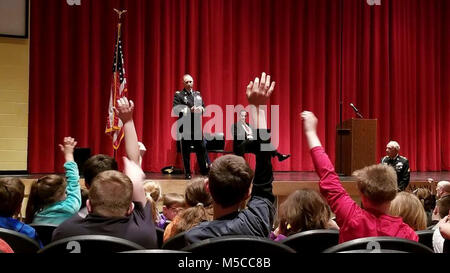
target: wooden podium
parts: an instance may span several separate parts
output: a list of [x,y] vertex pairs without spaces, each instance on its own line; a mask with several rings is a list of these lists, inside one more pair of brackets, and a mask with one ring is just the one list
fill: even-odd
[[376,147],[377,125],[377,119],[361,119],[353,118],[343,122],[342,127],[337,129],[336,142],[336,172],[341,175],[350,176],[354,171],[370,165],[376,164]]

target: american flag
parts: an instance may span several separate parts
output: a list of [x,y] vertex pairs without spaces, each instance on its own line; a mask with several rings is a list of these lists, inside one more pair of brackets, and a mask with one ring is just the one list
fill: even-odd
[[119,26],[117,39],[114,52],[113,73],[108,111],[107,123],[105,133],[112,137],[113,147],[116,151],[118,149],[122,140],[124,136],[123,129],[122,130],[123,123],[116,115],[113,108],[116,106],[117,100],[123,97],[126,97],[127,91],[124,63],[123,49],[120,31],[120,26]]

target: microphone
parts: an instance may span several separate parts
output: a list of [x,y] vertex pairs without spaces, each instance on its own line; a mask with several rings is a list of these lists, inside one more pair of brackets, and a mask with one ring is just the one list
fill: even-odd
[[353,104],[354,103],[350,103],[350,105],[358,116],[361,118],[363,118],[363,117],[358,110]]

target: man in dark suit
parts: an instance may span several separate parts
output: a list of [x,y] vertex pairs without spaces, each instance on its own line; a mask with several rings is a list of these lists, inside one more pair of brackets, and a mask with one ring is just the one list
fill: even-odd
[[[232,125],[231,129],[233,134],[233,153],[239,156],[243,156],[246,153],[255,153],[255,151],[258,151],[259,147],[256,147],[257,143],[253,140],[257,137],[255,136],[256,131],[246,122],[247,114],[245,110],[240,111],[238,121]],[[276,156],[280,162],[285,160],[291,156],[289,155],[280,154],[274,147],[272,154],[271,152],[272,158]]]
[[183,124],[179,126],[181,137],[180,142],[186,179],[191,179],[190,160],[190,147],[194,146],[201,173],[203,175],[207,175],[209,171],[209,167],[206,161],[206,148],[203,140],[202,125],[202,115],[204,111],[204,104],[200,92],[192,90],[194,81],[191,75],[187,74],[183,76],[183,81],[184,89],[175,93],[173,103],[173,111],[179,115],[178,122]]

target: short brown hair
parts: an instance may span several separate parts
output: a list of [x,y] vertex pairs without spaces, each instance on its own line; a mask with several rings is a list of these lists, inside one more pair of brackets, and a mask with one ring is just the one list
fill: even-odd
[[185,199],[183,195],[178,193],[168,193],[163,195],[163,205],[167,207],[168,208],[172,207],[173,205],[177,205],[181,207],[184,207],[185,205]]
[[118,217],[125,216],[132,201],[133,193],[133,185],[130,179],[124,174],[118,171],[112,170],[104,171],[98,174],[93,181],[89,193],[89,200],[93,213],[106,217]]
[[2,178],[0,180],[0,216],[5,217],[12,217],[16,213],[22,202],[24,197],[24,191],[25,187],[22,181],[18,178],[12,177]]
[[200,203],[204,205],[206,207],[212,204],[212,198],[209,192],[206,191],[205,184],[205,178],[199,177],[190,181],[187,185],[185,191],[185,197],[186,205],[190,207],[193,207]]
[[357,179],[357,186],[360,192],[375,204],[380,204],[386,202],[391,201],[395,198],[397,191],[397,176],[395,170],[391,166],[379,164],[375,164],[356,171],[352,173]]
[[84,168],[83,175],[85,180],[85,184],[88,188],[90,187],[92,183],[94,178],[100,173],[104,171],[111,170],[118,170],[118,166],[117,162],[113,157],[106,155],[102,154],[98,154],[91,157],[84,163]]
[[33,182],[31,188],[26,211],[26,223],[30,223],[33,221],[35,214],[42,210],[45,207],[61,200],[66,191],[67,182],[63,176],[57,175],[47,175],[40,178]]
[[234,155],[226,155],[221,157],[220,157],[213,162],[210,169],[209,178],[209,187],[211,195],[215,202],[225,208],[230,207],[239,203],[244,199],[251,185],[254,173],[247,163],[242,157]]
[[450,195],[447,195],[437,200],[437,205],[439,212],[440,218],[443,218],[449,214],[450,206]]
[[398,216],[402,217],[403,221],[410,226],[413,230],[422,230],[426,229],[427,221],[427,217],[424,209],[422,204],[418,198],[414,194],[407,192],[401,192],[396,195],[395,199],[391,203],[389,213],[394,216]]
[[280,206],[278,216],[279,225],[281,234],[288,236],[299,232],[316,229],[325,229],[328,227],[328,223],[331,217],[331,211],[328,205],[319,194],[319,193],[311,189],[300,189],[302,190],[297,190],[289,195],[285,201]]
[[426,188],[420,187],[413,191],[413,194],[417,196],[424,207],[425,211],[428,212],[432,212],[435,206],[435,200],[433,196],[432,197],[431,192],[430,190]]

